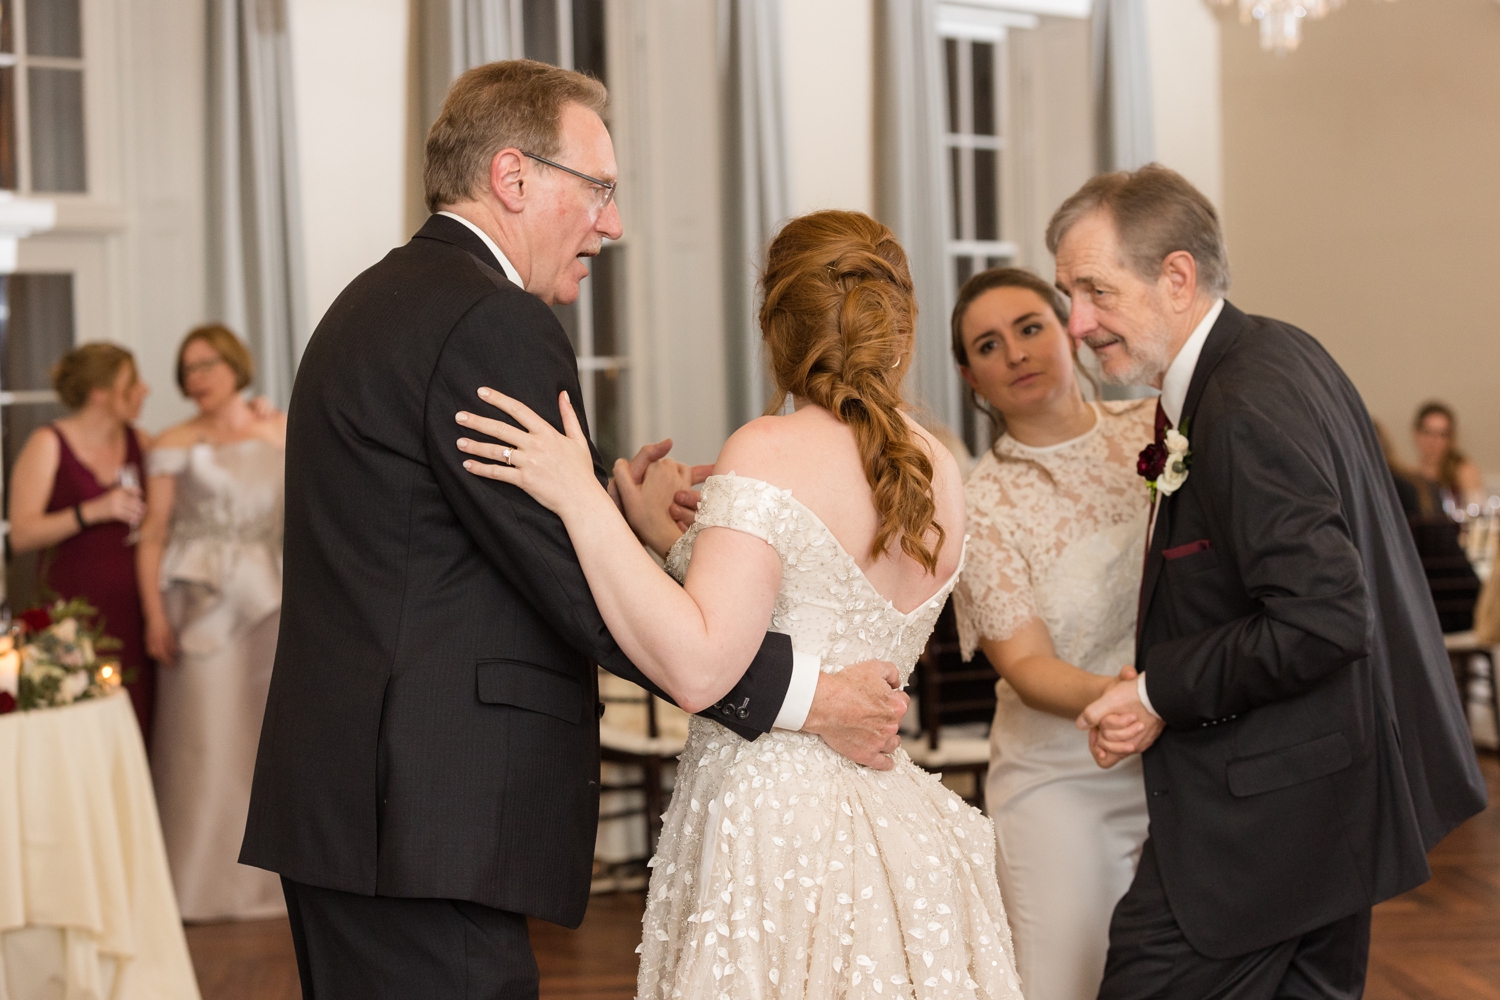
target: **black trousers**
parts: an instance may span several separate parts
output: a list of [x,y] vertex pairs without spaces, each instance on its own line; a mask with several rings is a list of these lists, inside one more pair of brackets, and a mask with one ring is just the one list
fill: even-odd
[[306,885],[282,878],[301,981],[304,1000],[538,1000],[539,978],[524,916],[465,901],[371,897]]
[[1098,1000],[1358,1000],[1363,995],[1368,960],[1371,914],[1369,909],[1257,952],[1228,959],[1214,959],[1196,952],[1184,937],[1168,904],[1152,842],[1148,837],[1134,882],[1117,906],[1111,920],[1108,957]]

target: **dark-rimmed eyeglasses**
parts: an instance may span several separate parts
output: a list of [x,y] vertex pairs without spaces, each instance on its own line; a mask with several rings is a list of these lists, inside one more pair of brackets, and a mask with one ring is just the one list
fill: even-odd
[[595,207],[596,212],[602,211],[614,197],[618,182],[610,182],[599,179],[536,154],[523,151],[523,155],[536,161],[575,176],[602,190],[603,196]]

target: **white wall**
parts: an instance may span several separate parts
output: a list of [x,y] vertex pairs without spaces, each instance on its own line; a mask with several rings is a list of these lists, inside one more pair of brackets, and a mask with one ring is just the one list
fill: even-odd
[[1216,17],[1201,0],[1147,0],[1147,28],[1150,56],[1157,161],[1181,173],[1223,211],[1224,178],[1219,26]]
[[313,329],[335,297],[350,280],[408,238],[404,212],[406,153],[409,6],[407,0],[288,0],[302,193],[301,197],[308,284],[308,332]]
[[874,213],[874,79],[873,0],[781,0],[784,73],[791,208],[794,216],[829,207]]

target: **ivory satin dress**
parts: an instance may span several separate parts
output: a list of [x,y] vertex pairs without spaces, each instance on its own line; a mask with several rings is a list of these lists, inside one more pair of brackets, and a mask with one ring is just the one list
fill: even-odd
[[[654,1000],[831,1000],[835,998],[960,998],[1014,1000],[1022,995],[1011,957],[1010,934],[996,876],[992,823],[897,750],[894,771],[882,772],[855,765],[811,734],[776,730],[750,743],[710,720],[694,716],[658,847],[644,917],[637,995]],[[893,661],[905,681],[921,652],[958,574],[930,599],[904,615],[879,594],[821,521],[787,491],[757,480],[729,475],[708,478],[694,525],[668,554],[667,569],[682,580],[698,533],[711,525],[746,532],[769,543],[781,559],[783,574],[771,628],[790,635],[796,649],[820,655],[826,672],[869,659]]]
[[[966,568],[954,593],[963,656],[970,659],[983,639],[1007,640],[1029,621],[1040,619],[1048,628],[1057,658],[1092,673],[1113,676],[1133,661],[1136,616],[1149,508],[1148,492],[1135,467],[1137,454],[1154,437],[1154,400],[1093,403],[1095,425],[1080,437],[1049,447],[1031,448],[1006,435],[981,460],[965,484],[969,538]],[[1133,879],[1148,825],[1140,757],[1132,756],[1106,772],[1092,761],[1086,736],[1072,721],[1027,707],[1008,683],[999,679],[986,790],[987,811],[995,821],[1000,857],[999,878],[1010,914],[1018,965],[1028,1000],[1094,1000],[1103,975],[1112,910]]]
[[167,853],[184,920],[259,919],[286,912],[278,875],[238,864],[257,750],[276,647],[281,601],[281,547],[284,452],[266,441],[248,440],[215,446],[203,442],[190,448],[158,448],[150,455],[150,475],[174,475],[176,482],[174,507],[160,581],[167,615],[179,641],[179,661],[159,670],[152,769]]

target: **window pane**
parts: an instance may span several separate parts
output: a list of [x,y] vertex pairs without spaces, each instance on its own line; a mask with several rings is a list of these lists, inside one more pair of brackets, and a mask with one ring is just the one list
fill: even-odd
[[960,288],[974,275],[974,258],[967,256],[963,256],[955,258],[957,286]]
[[952,207],[953,239],[963,239],[962,198],[962,159],[963,151],[958,148],[950,148],[950,188],[952,200]]
[[86,190],[86,182],[81,71],[31,67],[28,71],[31,148],[32,190],[40,192],[82,192]]
[[574,69],[606,82],[606,48],[603,0],[572,0],[572,17]]
[[998,151],[977,149],[973,151],[974,161],[975,238],[981,240],[999,240],[998,177]]
[[959,91],[958,41],[954,39],[945,39],[946,86],[948,114],[948,132],[957,134],[960,130]]
[[559,61],[559,26],[557,20],[557,0],[523,0],[524,50],[526,58],[532,59],[556,65]]
[[994,65],[995,47],[992,43],[974,42],[972,48],[973,103],[974,134],[993,135],[997,134],[996,126]]
[[617,245],[606,245],[598,256],[592,259],[590,280],[592,288],[594,355],[604,357],[619,356],[625,353],[624,340],[621,329],[623,319],[624,259],[624,248]]
[[626,374],[618,369],[589,373],[594,380],[594,410],[588,415],[595,444],[607,466],[622,457],[629,457],[625,451],[625,423],[624,412],[626,403],[625,388]]
[[2,67],[0,71],[0,189],[15,191],[18,186],[16,132],[16,71],[14,67]]
[[0,52],[14,53],[14,38],[12,8],[12,0],[0,0]]
[[26,0],[27,50],[30,55],[78,58],[82,57],[81,34],[80,0]]

